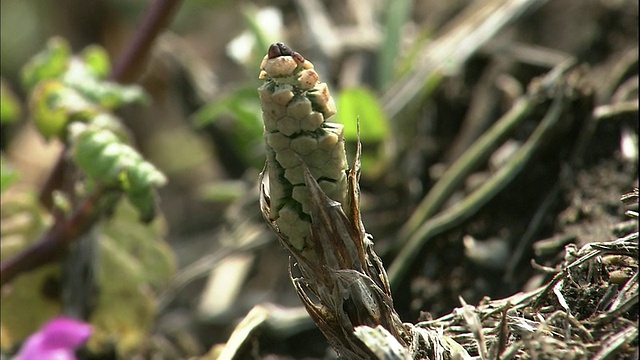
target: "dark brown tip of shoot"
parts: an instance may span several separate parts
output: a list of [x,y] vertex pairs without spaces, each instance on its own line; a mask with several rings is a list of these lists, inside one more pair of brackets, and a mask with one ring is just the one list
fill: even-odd
[[271,44],[268,50],[268,58],[271,59],[281,56],[289,56],[293,57],[298,64],[302,64],[305,60],[303,56],[289,48],[288,46],[281,42]]
[[271,45],[270,46],[268,50],[268,57],[271,59],[281,56],[290,56],[292,52],[284,43],[279,42]]

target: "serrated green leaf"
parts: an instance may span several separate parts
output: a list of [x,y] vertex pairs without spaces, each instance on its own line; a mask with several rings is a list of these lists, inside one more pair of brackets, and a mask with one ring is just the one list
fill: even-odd
[[71,48],[67,41],[59,37],[54,37],[49,40],[45,49],[32,58],[24,67],[22,71],[22,79],[25,90],[30,91],[40,82],[47,80],[59,78],[67,69],[71,58]]
[[127,187],[124,189],[129,199],[139,212],[141,221],[148,222],[154,218],[156,209],[157,197],[154,188],[166,184],[166,177],[148,162],[142,162],[133,167],[130,167],[127,173]]
[[3,78],[0,78],[0,123],[3,124],[12,123],[18,120],[21,114],[21,107],[20,103],[14,93]]
[[57,80],[48,80],[41,83],[36,87],[31,95],[30,104],[29,103],[32,116],[37,128],[44,137],[48,139],[55,137],[66,138],[66,127],[72,120],[87,121],[97,114],[98,109],[95,106],[88,102],[78,93]]
[[[88,174],[91,178],[102,179],[102,181],[113,182],[114,178],[108,179],[106,176],[111,168],[104,169],[101,157],[106,147],[110,144],[115,143],[117,144],[119,140],[116,135],[109,131],[89,129],[78,135],[75,141],[73,149],[73,155],[76,162],[80,168]],[[111,164],[112,168],[116,164]]]
[[[129,192],[135,192],[148,187],[158,186],[164,184],[165,178],[154,166],[144,160],[140,154],[129,145],[121,143],[119,138],[110,131],[102,129],[87,129],[78,135],[75,141],[73,154],[79,167],[85,171],[92,178],[108,185],[119,184],[122,190]],[[123,174],[127,177],[122,178]]]
[[357,140],[357,121],[359,118],[360,124],[360,137],[363,143],[372,143],[379,142],[388,137],[389,127],[387,118],[380,104],[374,94],[365,88],[358,87],[348,89],[344,89],[339,95],[338,100],[338,112],[336,116],[339,122],[345,124],[344,135],[346,140],[353,141]]
[[119,141],[118,137],[113,133],[109,131],[100,129],[85,129],[84,131],[77,135],[74,145],[73,154],[77,164],[92,177],[98,177],[99,173],[94,168],[94,161],[100,157],[105,147],[111,143],[118,143]]
[[122,124],[118,118],[111,113],[106,112],[102,112],[97,114],[93,118],[91,122],[91,126],[112,132],[115,135],[123,142],[127,143],[131,141],[130,136],[128,129]]
[[95,179],[100,179],[101,182],[108,184],[118,184],[120,188],[124,189],[128,184],[128,177],[125,175],[129,169],[136,166],[143,161],[142,157],[134,150],[129,146],[116,142],[112,142],[100,149],[93,161],[90,168],[87,169],[89,174]]
[[130,188],[125,190],[128,192],[133,193],[144,191],[148,188],[165,185],[166,181],[166,177],[150,163],[145,161],[141,161],[134,166],[130,166],[129,169],[128,175],[130,183]]
[[124,86],[105,81],[98,81],[94,79],[86,78],[84,80],[74,79],[75,80],[65,79],[67,83],[78,91],[88,100],[97,104],[106,109],[115,109],[127,104],[138,103],[145,103],[147,98],[144,92],[139,86],[133,85]]
[[111,65],[108,54],[105,49],[99,46],[95,45],[91,45],[83,49],[80,55],[89,72],[97,78],[102,79],[107,77],[111,70]]
[[156,203],[155,188],[164,185],[166,181],[166,177],[150,163],[144,160],[140,154],[130,146],[121,142],[120,138],[110,131],[103,129],[87,128],[75,136],[73,155],[79,167],[95,182],[111,187],[115,187],[124,192],[139,211],[141,217],[145,222],[153,219]]
[[122,170],[119,163],[123,145],[119,141],[116,135],[108,131],[91,129],[80,134],[76,140],[73,154],[79,167],[87,173],[92,179],[99,179],[102,183],[111,184],[120,182],[120,174]]
[[102,83],[102,86],[96,87],[95,91],[92,95],[98,97],[98,103],[102,106],[109,109],[115,109],[124,105],[136,103],[143,104],[147,102],[148,98],[142,88],[136,85],[123,86],[113,83]]
[[[104,49],[97,46],[90,46],[84,49],[80,56],[72,56],[68,43],[63,38],[52,38],[48,43],[47,48],[33,58],[23,69],[23,81],[27,90],[32,91],[31,102],[37,104],[39,100],[32,98],[47,95],[48,106],[39,107],[41,124],[37,124],[46,137],[57,136],[64,138],[64,131],[72,116],[86,115],[78,111],[80,105],[84,110],[90,108],[114,109],[123,105],[136,102],[140,103],[146,101],[146,97],[142,89],[135,85],[120,85],[104,79],[110,71],[109,59]],[[51,88],[45,86],[46,91],[42,91],[43,83],[56,83],[56,89],[59,93],[53,95]],[[98,111],[92,110],[87,117],[72,119],[74,120],[89,121]],[[43,122],[43,117],[49,119]]]
[[1,178],[0,187],[0,193],[4,192],[7,188],[18,181],[19,177],[17,172],[8,164],[7,164],[3,153],[0,156],[0,180]]
[[74,57],[71,61],[67,71],[63,75],[61,79],[66,85],[74,89],[89,101],[107,109],[114,109],[124,105],[137,102],[140,103],[146,101],[146,97],[142,89],[136,85],[121,85],[110,81],[104,80],[80,57]]

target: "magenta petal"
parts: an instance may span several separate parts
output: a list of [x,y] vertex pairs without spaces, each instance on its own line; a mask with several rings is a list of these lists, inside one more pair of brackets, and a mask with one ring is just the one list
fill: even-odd
[[48,351],[43,351],[39,349],[32,349],[23,353],[22,351],[16,358],[18,360],[76,360],[75,352],[67,349],[60,349]]
[[45,334],[43,345],[53,349],[56,348],[72,348],[74,349],[84,344],[88,340],[92,333],[92,329],[90,325],[74,319],[59,317],[47,323],[42,329],[41,332]]
[[59,317],[46,324],[37,332],[29,337],[23,346],[16,358],[19,360],[75,360],[75,349],[85,343],[91,335],[92,329],[89,324],[69,318]]

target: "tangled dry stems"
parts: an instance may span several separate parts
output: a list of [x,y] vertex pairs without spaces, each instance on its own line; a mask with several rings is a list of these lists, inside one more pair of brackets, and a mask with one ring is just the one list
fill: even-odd
[[[586,244],[579,249],[574,245],[567,245],[565,259],[547,284],[532,291],[497,300],[487,299],[477,306],[468,305],[461,299],[463,306],[444,316],[434,320],[422,322],[416,325],[429,329],[441,329],[459,343],[472,355],[485,359],[638,359],[638,231],[637,230],[614,240]],[[637,188],[632,195],[627,194],[622,198],[637,198]]]

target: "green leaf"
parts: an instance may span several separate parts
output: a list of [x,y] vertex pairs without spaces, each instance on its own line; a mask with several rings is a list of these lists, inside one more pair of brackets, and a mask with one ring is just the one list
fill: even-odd
[[136,220],[136,210],[128,201],[121,201],[116,208],[113,216],[100,224],[100,263],[99,280],[100,288],[98,304],[90,319],[95,328],[88,348],[95,350],[115,344],[119,358],[129,358],[145,344],[157,315],[157,293],[167,285],[176,269],[176,261],[173,252],[164,240],[166,228],[161,220],[150,224],[143,224]]
[[57,137],[64,138],[66,135],[66,126],[73,120],[87,121],[96,114],[98,109],[93,105],[87,101],[76,91],[66,86],[61,82],[57,80],[48,80],[41,83],[32,91],[30,102],[30,110],[34,121],[38,129],[45,138]]
[[109,57],[105,49],[99,46],[95,45],[90,45],[83,49],[82,53],[80,55],[83,62],[86,66],[88,71],[92,74],[97,78],[102,79],[107,77],[111,70],[111,66],[110,62]]
[[115,134],[107,130],[91,129],[86,129],[76,136],[73,149],[73,155],[75,160],[79,167],[85,171],[91,178],[101,178],[106,179],[102,176],[106,171],[102,170],[102,164],[99,163],[99,159],[108,145],[112,143],[118,143],[119,140]]
[[96,46],[90,46],[84,49],[80,56],[72,56],[67,42],[60,38],[52,38],[48,43],[47,48],[30,60],[23,70],[23,81],[27,90],[31,92],[30,99],[31,108],[37,127],[46,138],[56,137],[66,138],[66,131],[68,124],[72,121],[82,121],[89,122],[98,112],[98,108],[105,109],[113,109],[129,103],[146,101],[145,95],[141,88],[135,85],[125,86],[104,80],[111,69],[107,53],[103,48]]
[[0,123],[3,124],[12,123],[18,120],[21,114],[21,107],[20,103],[14,93],[3,78],[0,78]]
[[89,177],[107,185],[112,186],[116,185],[122,189],[121,173],[126,172],[129,167],[134,166],[143,161],[142,157],[133,149],[129,146],[122,143],[118,136],[108,130],[89,128],[78,134],[74,142],[73,153],[76,162],[81,169],[86,172]]
[[139,86],[134,85],[124,86],[105,81],[100,81],[90,78],[65,78],[65,82],[71,87],[75,89],[91,102],[98,104],[102,107],[108,109],[115,109],[127,104],[136,103],[145,103],[147,100],[145,93]]
[[46,80],[59,78],[67,69],[71,58],[71,50],[67,41],[59,37],[54,37],[48,41],[46,48],[30,60],[24,67],[22,71],[22,79],[25,90],[30,91],[40,82]]
[[127,191],[131,187],[130,180],[127,173],[143,162],[142,156],[129,146],[121,143],[113,142],[101,148],[96,145],[97,152],[90,170],[94,179],[99,179],[103,182],[109,184],[113,183],[118,184],[120,189]]
[[163,174],[158,171],[154,166],[147,162],[141,162],[136,166],[130,167],[126,173],[127,177],[127,185],[124,189],[129,199],[139,212],[141,221],[148,222],[154,218],[155,214],[157,199],[155,191],[155,187],[165,185],[166,179]]
[[128,130],[121,122],[116,116],[111,113],[106,112],[102,112],[97,114],[93,117],[91,121],[91,125],[97,128],[108,130],[112,132],[122,141],[126,143],[130,143],[130,135]]
[[151,187],[161,186],[165,184],[166,180],[165,176],[150,163],[141,159],[138,163],[128,168],[128,173],[129,187],[124,189],[129,193],[135,193],[146,192],[147,189]]
[[4,192],[8,187],[15,183],[19,180],[19,176],[17,172],[8,164],[7,164],[5,159],[4,154],[0,154],[0,193]]
[[363,143],[380,142],[388,136],[389,126],[387,118],[380,104],[374,94],[365,88],[358,87],[348,89],[344,89],[339,95],[338,100],[338,106],[337,121],[345,125],[344,135],[346,140],[355,141],[357,138],[357,121],[359,118],[360,124],[360,138]]
[[146,97],[142,89],[136,85],[120,85],[113,82],[102,80],[89,65],[85,63],[78,58],[74,58],[71,62],[67,72],[61,78],[66,85],[74,89],[89,101],[99,105],[107,109],[114,109],[127,104],[146,101]]
[[77,164],[94,182],[110,187],[114,187],[124,192],[138,211],[143,221],[150,221],[154,218],[156,202],[155,188],[166,183],[166,177],[150,163],[144,160],[140,154],[130,146],[121,142],[120,138],[109,130],[92,128],[87,128],[75,135],[73,154]]

